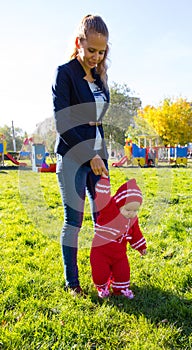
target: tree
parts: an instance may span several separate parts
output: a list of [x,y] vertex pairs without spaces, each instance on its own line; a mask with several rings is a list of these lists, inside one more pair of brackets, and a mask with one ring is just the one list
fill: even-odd
[[185,99],[181,98],[175,99],[177,100],[166,99],[156,108],[152,106],[147,106],[142,110],[138,111],[138,115],[151,125],[160,137],[164,145],[172,145],[179,144],[184,145],[188,143],[192,140],[192,104]]
[[41,143],[42,142],[45,144],[47,151],[52,152],[54,152],[54,148],[55,144],[56,136],[55,122],[53,117],[49,118],[47,118],[42,122],[39,123],[33,135],[33,138],[35,143],[39,142]]
[[[8,151],[13,151],[13,141],[12,128],[6,125],[3,126],[5,127],[0,127],[0,134],[2,134],[6,137],[5,138],[7,145],[6,147]],[[17,151],[20,151],[22,147],[24,138],[27,137],[26,131],[25,133],[21,128],[16,127],[14,130],[15,132],[15,138]]]
[[121,85],[114,82],[110,88],[110,95],[111,99],[109,108],[104,119],[104,127],[105,137],[108,144],[112,142],[123,146],[125,141],[125,134],[127,130],[128,126],[134,123],[133,116],[137,113],[137,109],[141,107],[141,101],[139,98],[130,96],[131,92],[130,88],[125,84]]
[[[131,139],[134,143],[138,144],[138,140],[143,136],[154,141],[156,143],[157,140],[159,140],[159,137],[157,133],[151,125],[145,119],[138,115],[137,114],[134,118],[134,124],[129,126],[126,132],[126,138],[127,138]],[[144,139],[141,139],[140,142],[143,147],[144,145]]]

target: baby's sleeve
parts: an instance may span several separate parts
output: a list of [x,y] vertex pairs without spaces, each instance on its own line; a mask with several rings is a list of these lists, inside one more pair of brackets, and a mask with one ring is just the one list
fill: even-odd
[[100,211],[106,207],[110,201],[111,199],[111,188],[109,178],[101,177],[99,181],[97,183],[95,188],[96,194],[95,200],[96,204],[97,210]]
[[138,217],[132,227],[132,239],[130,240],[130,244],[133,249],[140,251],[144,249],[146,249],[146,241],[143,235],[139,226]]

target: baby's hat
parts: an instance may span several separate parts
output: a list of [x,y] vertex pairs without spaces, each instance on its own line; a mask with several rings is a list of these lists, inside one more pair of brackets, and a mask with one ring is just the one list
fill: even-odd
[[140,189],[137,184],[135,179],[131,179],[122,185],[120,187],[117,191],[113,198],[115,199],[116,204],[119,208],[128,203],[135,202],[139,202],[141,205],[142,201],[142,193]]

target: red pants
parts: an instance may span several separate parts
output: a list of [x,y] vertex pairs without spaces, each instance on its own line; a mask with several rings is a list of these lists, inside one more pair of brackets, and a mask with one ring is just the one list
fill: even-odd
[[107,244],[94,247],[91,248],[90,260],[91,264],[93,281],[97,289],[105,288],[111,284],[114,294],[121,294],[121,290],[129,288],[130,284],[130,268],[126,252],[126,244],[116,242],[112,242]]

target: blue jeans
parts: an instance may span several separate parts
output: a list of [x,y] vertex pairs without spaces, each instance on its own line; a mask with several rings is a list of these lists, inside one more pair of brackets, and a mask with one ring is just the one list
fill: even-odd
[[61,234],[61,244],[65,278],[67,288],[68,287],[72,287],[79,286],[79,281],[77,260],[78,240],[78,234],[82,225],[86,192],[87,192],[91,208],[92,218],[95,222],[96,215],[94,203],[95,191],[95,184],[101,177],[94,175],[89,165],[79,165],[75,160],[57,155],[57,167],[56,171],[64,209],[64,223]]

